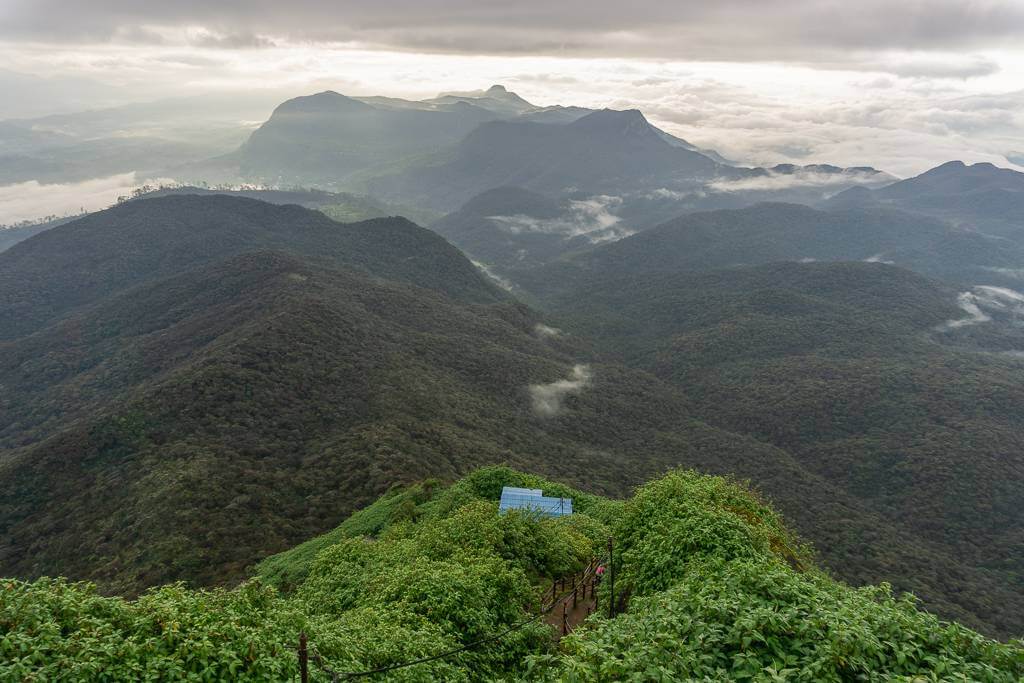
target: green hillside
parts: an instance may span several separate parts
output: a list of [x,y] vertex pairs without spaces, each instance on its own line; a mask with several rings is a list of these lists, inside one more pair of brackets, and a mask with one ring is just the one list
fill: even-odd
[[[99,582],[104,591],[131,594],[160,583],[181,579],[197,585],[232,584],[250,564],[331,527],[395,483],[435,476],[453,478],[483,464],[506,462],[548,473],[604,493],[625,494],[631,486],[677,463],[710,464],[725,472],[751,457],[767,463],[781,454],[694,419],[682,394],[649,376],[611,364],[590,363],[584,384],[553,399],[550,392],[590,356],[580,340],[540,334],[537,314],[496,293],[457,251],[432,234],[401,220],[341,225],[310,211],[227,197],[167,197],[121,207],[46,233],[54,248],[43,250],[31,239],[3,255],[0,265],[44,284],[25,294],[50,307],[56,319],[0,345],[0,408],[8,418],[0,427],[0,530],[5,538],[0,573],[28,577],[56,574]],[[793,487],[815,487],[782,458],[775,471]],[[543,414],[536,407],[537,392],[548,392]],[[88,286],[74,287],[75,272]]]
[[711,270],[784,261],[802,262],[825,261],[869,261],[889,263],[960,286],[984,284],[1020,287],[1012,273],[1024,259],[1024,251],[1018,242],[986,234],[965,226],[954,226],[938,219],[891,209],[858,208],[821,211],[797,204],[763,203],[745,208],[691,213],[622,240],[566,257],[530,271],[515,273],[514,281],[539,297],[561,296],[615,278]]
[[337,223],[319,212],[294,205],[276,205],[251,199],[218,195],[167,196],[129,202],[44,232],[0,253],[0,340],[26,335],[82,306],[91,305],[127,289],[232,256],[262,249],[280,250],[323,263],[354,268],[386,278],[430,288],[467,301],[494,302],[504,297],[453,247],[433,233],[400,218],[383,218],[348,224]]
[[[261,564],[255,578],[232,590],[192,591],[179,584],[155,588],[134,601],[99,596],[91,585],[44,578],[31,583],[4,578],[0,595],[0,678],[7,680],[290,680],[298,675],[297,635],[304,631],[319,662],[311,665],[314,680],[329,680],[320,665],[339,672],[359,672],[462,651],[377,676],[384,680],[540,680],[559,681],[660,680],[770,681],[929,680],[1016,681],[1024,674],[1024,647],[1020,642],[1001,644],[919,610],[911,597],[894,598],[887,586],[852,589],[821,573],[776,514],[747,489],[723,479],[678,470],[645,485],[627,502],[604,499],[505,468],[482,469],[448,487],[431,480],[403,490],[394,490],[329,533]],[[537,613],[553,578],[574,572],[603,554],[604,540],[615,537],[615,588],[626,611],[611,619],[599,610],[558,645]],[[498,514],[496,500],[503,485],[528,486],[575,498],[576,515],[546,520],[528,513]],[[600,585],[599,601],[608,604],[610,581]]]
[[[1024,500],[1019,483],[1024,469],[1024,367],[1017,358],[949,346],[950,335],[933,331],[947,320],[966,316],[953,304],[956,293],[903,269],[871,263],[786,263],[702,273],[612,279],[566,297],[553,307],[576,333],[593,337],[606,361],[620,361],[670,382],[686,393],[697,416],[712,425],[769,444],[791,455],[800,467],[827,481],[930,550],[923,557],[944,557],[958,568],[950,575],[909,564],[886,575],[901,588],[907,576],[923,582],[912,590],[928,599],[938,594],[990,622],[1002,633],[1020,633],[1024,571],[1019,550],[1024,518]],[[823,521],[798,508],[817,505],[818,491],[805,498],[771,492],[805,537],[814,539],[826,563],[852,582],[874,581],[878,571],[864,556],[863,530],[836,520]],[[877,539],[883,556],[902,543]],[[736,471],[760,483],[768,472]]]

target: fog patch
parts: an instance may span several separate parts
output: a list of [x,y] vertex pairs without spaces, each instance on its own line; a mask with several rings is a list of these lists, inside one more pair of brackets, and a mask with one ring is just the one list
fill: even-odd
[[588,365],[578,364],[573,367],[569,378],[545,384],[535,384],[529,386],[533,409],[536,415],[543,417],[553,417],[561,411],[563,399],[570,394],[577,394],[590,384],[592,378],[592,374]]
[[542,323],[537,323],[534,327],[534,332],[537,337],[544,338],[553,338],[561,336],[562,332],[560,329],[546,325]]
[[938,327],[938,331],[948,331],[989,322],[993,319],[996,314],[1013,316],[1015,322],[1024,315],[1024,294],[1008,288],[989,286],[975,286],[972,291],[960,293],[957,298],[957,304],[966,313],[967,317],[947,321]]
[[707,197],[706,192],[701,190],[689,191],[679,191],[663,187],[641,194],[641,198],[649,200],[667,200],[680,201],[691,198],[696,199],[701,199]]
[[611,211],[622,204],[622,198],[617,196],[597,195],[586,199],[569,201],[566,210],[562,216],[550,219],[537,218],[523,214],[488,216],[499,228],[512,234],[535,233],[550,234],[563,236],[566,240],[582,237],[594,244],[622,239],[636,232],[619,224],[621,219]]
[[1016,279],[1024,279],[1024,269],[1020,269],[997,267],[983,267],[984,270]]
[[[104,209],[116,203],[119,197],[130,195],[132,191],[141,185],[134,172],[130,172],[73,183],[44,184],[35,180],[0,186],[0,224],[8,224],[51,217],[64,217]],[[147,184],[170,184],[174,182],[169,179],[146,180]]]
[[514,288],[514,284],[509,280],[500,276],[496,273],[486,264],[480,261],[472,260],[471,263],[487,277],[499,286],[504,289],[511,292]]

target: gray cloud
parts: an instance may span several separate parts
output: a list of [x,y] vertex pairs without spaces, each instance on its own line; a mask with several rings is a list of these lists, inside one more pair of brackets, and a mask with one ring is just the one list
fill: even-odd
[[189,41],[196,47],[235,49],[268,48],[276,45],[272,40],[264,36],[246,32],[238,32],[226,34],[217,34],[203,29]]
[[[902,50],[955,52],[1018,42],[1024,32],[1024,4],[1010,0],[937,0],[895,3],[885,0],[838,3],[831,0],[722,0],[713,3],[694,0],[638,0],[632,3],[585,0],[567,0],[557,3],[524,0],[514,3],[467,0],[379,0],[373,3],[338,0],[223,0],[216,2],[193,0],[90,0],[8,0],[0,11],[0,37],[10,40],[33,39],[111,40],[148,26],[201,27],[222,36],[273,36],[291,40],[350,41],[393,48],[463,53],[525,53],[607,55],[723,60],[805,60],[818,63],[852,51]],[[953,68],[957,78],[988,72],[990,66],[976,60],[973,66]]]

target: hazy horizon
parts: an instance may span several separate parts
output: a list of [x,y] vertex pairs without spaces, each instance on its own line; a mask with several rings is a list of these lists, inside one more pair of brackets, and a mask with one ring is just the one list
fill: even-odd
[[284,8],[271,3],[130,3],[111,0],[83,5],[69,2],[8,0],[0,4],[0,83],[10,95],[0,105],[0,119],[33,117],[178,97],[244,95],[256,120],[287,97],[329,89],[351,95],[377,95],[421,99],[442,91],[482,89],[499,82],[536,104],[641,109],[656,125],[745,165],[831,163],[843,166],[870,165],[905,178],[948,160],[985,161],[1024,171],[1024,5],[1017,2],[862,3],[854,7],[819,1],[718,4],[643,2],[623,8],[615,4],[563,3],[555,8],[527,1],[514,6],[453,2],[422,4],[396,1],[364,5],[301,0]]

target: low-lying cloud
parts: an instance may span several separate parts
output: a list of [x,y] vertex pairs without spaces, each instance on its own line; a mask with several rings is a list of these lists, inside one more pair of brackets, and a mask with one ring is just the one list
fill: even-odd
[[588,365],[578,364],[573,367],[569,378],[545,384],[535,384],[529,386],[533,410],[539,417],[553,417],[561,411],[564,399],[571,394],[577,394],[589,385],[592,379],[592,374]]
[[[0,187],[0,224],[11,224],[28,220],[35,220],[51,216],[60,217],[107,208],[116,202],[118,197],[128,195],[140,185],[134,172],[121,174],[72,183],[44,184],[34,180]],[[152,184],[173,184],[171,178],[147,181]]]
[[495,273],[491,267],[484,263],[479,261],[473,260],[472,263],[486,276],[499,286],[508,291],[512,291],[514,288],[514,284],[509,280]]
[[791,173],[769,171],[765,174],[745,178],[716,180],[708,184],[708,188],[718,192],[763,191],[779,191],[803,188],[837,189],[854,185],[877,186],[892,182],[894,179],[886,175],[864,171],[848,171],[831,173],[811,170],[799,170]]
[[997,267],[983,267],[984,270],[1002,275],[1008,277],[1018,279],[1024,279],[1024,269]]
[[967,317],[948,321],[939,326],[939,331],[948,331],[993,321],[993,315],[1011,315],[1015,317],[1024,316],[1024,294],[1012,289],[992,286],[976,286],[972,291],[959,293],[957,300],[958,306],[966,313]]
[[563,236],[566,240],[579,237],[583,237],[595,244],[621,239],[636,232],[621,225],[620,220],[612,211],[622,204],[622,198],[617,196],[597,195],[586,199],[569,201],[565,212],[557,218],[538,218],[523,214],[487,216],[501,229],[512,234],[535,233],[558,235]]
[[535,335],[541,338],[552,338],[560,336],[563,332],[559,329],[542,323],[537,323],[534,327],[534,331]]

